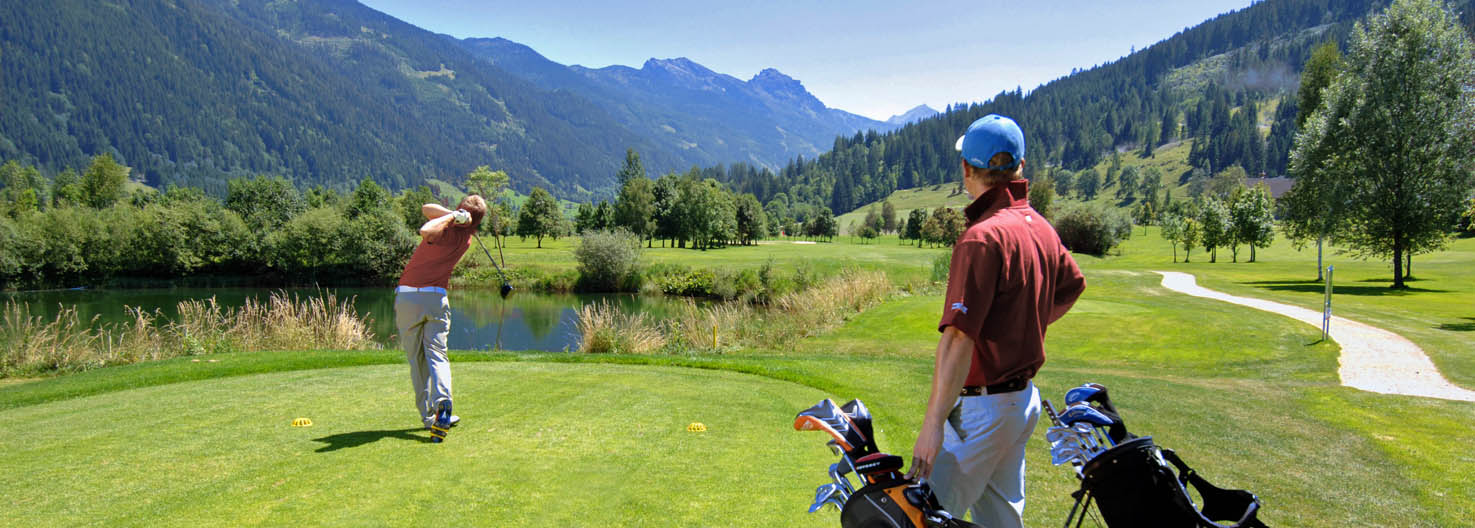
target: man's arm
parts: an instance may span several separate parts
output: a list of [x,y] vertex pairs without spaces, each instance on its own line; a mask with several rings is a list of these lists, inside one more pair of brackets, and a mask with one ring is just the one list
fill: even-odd
[[452,211],[438,204],[429,203],[422,205],[422,214],[429,220],[423,224],[419,230],[420,235],[430,241],[435,241],[453,220]]
[[1053,323],[1065,315],[1082,294],[1086,286],[1085,278],[1070,253],[1066,251],[1063,255],[1061,264],[1058,269],[1053,298],[1053,304],[1048,323]]
[[950,326],[945,329],[937,347],[932,385],[923,424],[914,447],[912,465],[908,476],[914,478],[925,478],[930,475],[944,435],[943,427],[961,391],[970,369],[974,344],[973,340],[957,328]]

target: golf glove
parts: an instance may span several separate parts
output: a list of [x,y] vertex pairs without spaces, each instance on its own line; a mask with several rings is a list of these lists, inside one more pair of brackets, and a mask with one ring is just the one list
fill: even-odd
[[470,213],[462,209],[458,209],[452,213],[454,223],[460,225],[471,223],[472,218]]

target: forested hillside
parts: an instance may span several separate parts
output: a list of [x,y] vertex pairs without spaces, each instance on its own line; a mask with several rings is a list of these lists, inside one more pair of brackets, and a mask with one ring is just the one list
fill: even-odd
[[677,149],[690,164],[707,165],[739,161],[777,168],[797,156],[813,157],[827,150],[835,135],[848,135],[858,130],[891,130],[897,126],[829,108],[807,91],[800,82],[774,69],[765,69],[747,81],[713,71],[686,58],[648,60],[640,69],[617,65],[595,69],[557,64],[524,45],[501,38],[459,40],[462,46],[499,67],[548,90],[566,90],[597,103],[623,125],[656,142]]
[[345,189],[366,175],[394,189],[467,172],[480,164],[508,170],[517,189],[545,186],[564,196],[579,196],[581,188],[609,187],[626,148],[639,148],[652,167],[688,167],[686,160],[626,129],[593,103],[565,92],[545,91],[470,55],[452,42],[351,1],[321,0],[290,2],[195,0],[140,0],[113,3],[61,0],[0,4],[0,158],[36,165],[49,174],[85,164],[92,154],[111,153],[148,185],[188,184],[221,196],[228,177],[262,173],[286,175],[302,188],[318,183]]
[[[998,94],[983,104],[949,107],[944,114],[886,134],[868,133],[836,138],[831,151],[816,158],[798,158],[776,173],[745,166],[708,168],[707,173],[767,203],[777,198],[788,204],[809,204],[830,207],[837,215],[884,197],[896,189],[951,182],[957,179],[958,161],[952,147],[957,136],[974,120],[991,112],[1011,116],[1021,124],[1028,139],[1027,175],[1047,167],[1075,170],[1092,167],[1114,151],[1135,150],[1146,153],[1166,143],[1193,139],[1189,165],[1210,174],[1232,166],[1242,166],[1248,174],[1284,175],[1296,114],[1294,95],[1300,69],[1314,46],[1329,40],[1343,41],[1354,22],[1388,3],[1383,0],[1267,0],[1215,18],[1109,64],[1077,72],[1024,93],[1021,89]],[[1468,0],[1456,3],[1466,27],[1472,26]],[[1262,128],[1260,113],[1273,107],[1268,130]]]

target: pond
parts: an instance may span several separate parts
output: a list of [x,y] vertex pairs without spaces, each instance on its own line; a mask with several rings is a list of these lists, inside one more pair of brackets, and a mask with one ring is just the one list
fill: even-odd
[[[505,350],[534,350],[555,351],[578,348],[578,309],[587,304],[606,301],[624,310],[644,312],[656,317],[663,317],[687,301],[659,296],[611,295],[564,295],[515,292],[503,301],[495,290],[457,289],[450,292],[452,318],[449,347],[458,350],[488,350],[500,347]],[[177,303],[189,299],[208,299],[213,296],[222,307],[240,307],[249,298],[264,302],[273,292],[282,292],[302,298],[315,297],[331,292],[344,302],[351,302],[360,316],[368,320],[376,340],[391,348],[398,346],[389,340],[397,331],[394,325],[394,291],[389,288],[339,288],[322,290],[307,288],[181,288],[147,289],[70,290],[0,293],[0,303],[12,301],[28,304],[31,315],[51,320],[64,307],[75,307],[81,320],[90,321],[95,316],[100,324],[131,322],[125,307],[137,307],[149,312],[158,310],[168,319],[177,316]]]

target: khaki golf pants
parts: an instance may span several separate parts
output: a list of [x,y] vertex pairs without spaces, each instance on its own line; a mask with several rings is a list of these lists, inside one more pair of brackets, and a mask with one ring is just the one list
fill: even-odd
[[992,528],[1023,527],[1022,516],[1025,505],[1025,446],[1040,417],[1041,405],[1037,389],[1031,382],[1025,389],[1009,393],[960,397],[944,429],[944,439],[932,473],[933,487],[943,507],[955,516],[962,518],[966,510],[971,510],[973,523]]
[[452,376],[447,354],[447,338],[450,327],[450,310],[446,295],[433,292],[401,292],[396,294],[395,311],[400,343],[406,354],[418,415],[424,423],[428,424],[434,420],[434,415],[440,403],[452,400]]

